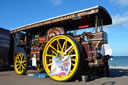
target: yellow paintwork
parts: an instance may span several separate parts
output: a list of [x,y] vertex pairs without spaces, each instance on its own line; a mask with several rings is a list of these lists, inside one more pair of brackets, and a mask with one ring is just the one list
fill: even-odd
[[17,54],[14,61],[14,68],[16,73],[18,74],[22,74],[26,68],[25,69],[26,63],[26,58],[23,53],[21,53],[21,52]]
[[40,72],[44,71],[44,70],[39,63],[38,65],[37,63],[37,67],[36,65],[35,67],[38,72]]
[[[56,36],[50,39],[46,45],[44,49],[43,53],[42,57],[43,56],[42,60],[43,62],[44,68],[47,74],[53,79],[57,81],[64,81],[68,79],[72,76],[74,75],[78,65],[78,50],[74,42],[74,41],[67,36],[63,35],[60,35]],[[52,57],[57,57],[58,55],[58,53],[62,55],[63,56],[70,55],[71,57],[71,63],[72,61],[71,65],[71,69],[72,68],[67,76],[51,76],[50,73],[52,62]],[[71,47],[72,46],[72,47],[66,54],[65,51]],[[72,55],[71,53],[74,49],[74,53]],[[59,42],[61,41],[63,40],[63,42]],[[69,46],[70,44],[71,46]]]

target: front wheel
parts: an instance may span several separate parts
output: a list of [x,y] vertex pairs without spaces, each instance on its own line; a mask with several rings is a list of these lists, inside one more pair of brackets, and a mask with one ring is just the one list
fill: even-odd
[[14,66],[15,72],[18,74],[23,74],[21,75],[26,74],[27,68],[27,58],[25,54],[21,52],[20,52],[18,53],[17,53],[16,57],[15,55]]
[[[77,41],[73,38],[70,36],[63,35],[60,35],[56,36],[50,39],[47,43],[44,49],[43,54],[43,65],[46,72],[51,78],[57,81],[68,81],[72,79],[76,79],[79,75],[80,77],[80,74],[82,70],[84,62],[84,58],[85,56],[82,48],[78,41]],[[58,64],[54,62],[59,61],[56,59],[59,59],[60,59],[59,63],[60,62],[61,62],[61,59],[67,59],[65,58],[68,56],[70,58],[68,62],[70,63],[69,67],[67,68],[71,68],[66,71],[69,71],[68,74],[64,75],[51,75],[51,69],[54,67],[53,64]],[[57,60],[56,61],[52,60],[55,59]],[[62,64],[66,64],[64,63],[62,63]],[[61,73],[64,74],[64,72]],[[56,70],[58,69],[53,69]]]

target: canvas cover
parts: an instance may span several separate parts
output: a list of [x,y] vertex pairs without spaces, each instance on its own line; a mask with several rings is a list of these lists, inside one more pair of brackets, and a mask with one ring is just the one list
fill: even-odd
[[101,47],[100,54],[101,52],[102,56],[106,56],[107,55],[112,56],[112,48],[107,44],[103,44]]
[[50,75],[55,76],[64,76],[68,75],[71,68],[71,59],[70,55],[66,55],[68,56],[60,57],[53,57],[52,59],[52,63]]

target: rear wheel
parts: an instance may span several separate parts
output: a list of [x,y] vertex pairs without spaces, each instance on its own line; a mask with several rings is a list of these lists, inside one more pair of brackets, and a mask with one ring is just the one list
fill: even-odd
[[17,53],[16,57],[15,55],[14,66],[15,72],[18,74],[26,74],[27,68],[27,58],[24,53],[20,52],[18,53]]
[[[46,45],[43,52],[43,62],[44,68],[47,74],[53,79],[57,81],[66,81],[77,78],[81,72],[83,66],[84,60],[84,53],[81,46],[78,41],[77,41],[73,38],[70,36],[63,35],[60,35],[56,36],[50,39]],[[64,76],[54,76],[50,75],[50,73],[52,65],[53,57],[57,58],[60,57],[61,55],[61,57],[70,56],[71,66],[71,67],[68,74]]]

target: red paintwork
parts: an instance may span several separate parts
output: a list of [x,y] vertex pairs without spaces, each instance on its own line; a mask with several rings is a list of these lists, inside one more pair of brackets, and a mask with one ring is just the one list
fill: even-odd
[[[78,35],[74,37],[77,41],[81,42],[81,44],[83,47],[87,57],[85,60],[89,62],[89,63],[94,65],[95,63],[95,65],[102,64],[103,64],[102,60],[101,59],[97,60],[96,56],[97,57],[96,55],[97,53],[96,49],[99,48],[101,48],[101,46],[103,43],[107,43],[107,40],[105,36],[106,36],[108,35],[104,32],[100,32],[98,33],[93,33],[95,34],[89,33],[83,33],[82,35]],[[89,38],[85,41],[80,41],[80,37],[84,37]],[[98,60],[98,64],[97,62]]]
[[40,39],[39,37],[39,42],[45,41],[46,40],[45,37],[41,37]]
[[39,39],[39,43],[43,44],[42,45],[43,48],[45,46],[44,42],[46,41],[46,37],[42,37],[40,38]]
[[55,36],[56,35],[64,34],[64,29],[61,27],[53,27],[55,28],[50,28],[52,29],[48,30],[46,38],[46,42],[47,41],[53,37],[54,36],[50,36],[53,35]]
[[35,53],[36,57],[36,60],[40,60],[40,51],[36,52],[31,52],[30,54],[30,58],[31,60],[34,55]]
[[30,58],[31,60],[35,53],[36,56],[36,59],[39,60],[40,58],[40,50],[38,46],[32,46],[30,56]]
[[92,36],[92,33],[84,33],[81,35],[86,36]]
[[83,26],[79,26],[79,30],[80,29],[89,27],[89,25],[85,25]]

